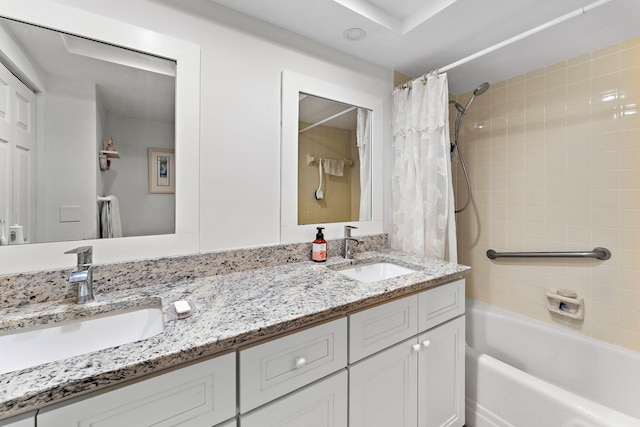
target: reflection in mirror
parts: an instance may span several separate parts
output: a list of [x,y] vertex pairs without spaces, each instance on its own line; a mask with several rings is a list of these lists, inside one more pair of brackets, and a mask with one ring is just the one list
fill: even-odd
[[[143,236],[175,233],[175,194],[153,194],[149,191],[148,148],[155,148],[171,152],[175,149],[175,62],[103,43],[7,19],[0,19],[0,78],[2,82],[0,98],[0,181],[0,218],[7,221],[6,233],[21,229],[22,241],[16,236],[12,244],[92,239],[104,237]],[[17,64],[29,64],[29,69],[21,69]]]
[[371,220],[371,199],[370,110],[304,93],[299,93],[298,158],[298,225]]

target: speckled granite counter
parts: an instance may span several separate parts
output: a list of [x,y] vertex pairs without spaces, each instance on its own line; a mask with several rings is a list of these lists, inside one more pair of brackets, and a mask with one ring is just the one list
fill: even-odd
[[235,349],[243,345],[298,328],[345,315],[353,311],[387,300],[430,288],[462,277],[470,271],[468,267],[391,251],[361,253],[354,256],[355,262],[390,261],[416,269],[417,273],[372,283],[362,283],[345,277],[332,269],[348,265],[348,261],[335,257],[322,264],[307,261],[202,278],[189,279],[177,283],[163,284],[98,294],[96,302],[80,306],[69,301],[34,304],[0,309],[0,331],[41,323],[43,316],[50,321],[151,303],[160,297],[165,310],[173,301],[185,299],[196,304],[196,313],[187,319],[175,320],[165,314],[165,328],[163,332],[149,339],[45,364],[35,367],[0,375],[0,419],[45,406],[72,397],[190,361]]

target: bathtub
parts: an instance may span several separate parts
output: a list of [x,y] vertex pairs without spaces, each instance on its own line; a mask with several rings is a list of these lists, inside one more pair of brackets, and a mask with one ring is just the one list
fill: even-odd
[[550,325],[472,300],[467,300],[466,311],[466,427],[504,426],[523,427],[621,427],[640,426],[640,354],[605,343],[556,326]]

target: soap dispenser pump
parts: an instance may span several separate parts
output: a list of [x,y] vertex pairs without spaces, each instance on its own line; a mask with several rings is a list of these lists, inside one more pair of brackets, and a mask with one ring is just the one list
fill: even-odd
[[312,247],[312,260],[316,262],[325,262],[327,258],[327,243],[325,239],[322,231],[325,227],[317,227],[317,231],[316,238],[313,242]]

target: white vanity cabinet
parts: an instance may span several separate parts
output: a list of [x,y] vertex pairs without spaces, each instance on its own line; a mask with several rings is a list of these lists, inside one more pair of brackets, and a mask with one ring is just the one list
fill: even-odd
[[[459,281],[387,304],[357,313],[350,317],[350,348],[366,345],[368,340],[361,339],[363,335],[377,336],[388,344],[388,330],[401,329],[396,342],[403,340],[398,344],[369,356],[369,352],[364,352],[362,360],[356,359],[349,367],[349,400],[350,404],[349,427],[441,427],[445,426],[460,427],[464,425],[464,315],[464,281]],[[409,339],[405,339],[407,334],[401,324],[412,324],[411,308],[417,303],[418,309],[417,316],[419,325]],[[424,326],[432,328],[425,331]]]
[[[234,418],[236,411],[236,395],[235,352],[145,380],[108,392],[69,403],[62,403],[40,411],[37,416],[37,427],[55,427],[76,425],[108,427],[137,426],[171,426],[210,427]],[[233,420],[231,426],[235,425]]]

